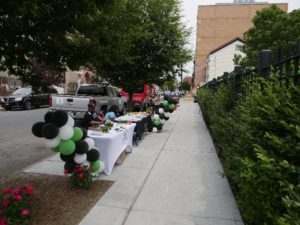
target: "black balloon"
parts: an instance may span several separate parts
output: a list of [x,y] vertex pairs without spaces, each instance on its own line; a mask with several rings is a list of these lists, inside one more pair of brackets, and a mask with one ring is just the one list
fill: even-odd
[[172,113],[173,113],[173,109],[169,109],[169,112]]
[[74,153],[70,155],[66,155],[60,154],[60,156],[61,160],[67,163],[71,163],[76,164],[74,161],[74,157],[75,153]]
[[157,128],[157,130],[161,131],[163,127],[163,126],[164,125],[160,124],[156,126]]
[[164,118],[166,121],[169,120],[169,117],[164,117]]
[[83,140],[80,140],[76,142],[76,147],[75,152],[79,154],[83,154],[87,153],[87,152],[89,148],[89,146],[87,142]]
[[72,173],[76,165],[75,163],[71,162],[66,162],[64,165],[64,169],[67,170],[67,173]]
[[154,113],[157,114],[159,113],[159,107],[160,106],[156,105],[154,107]]
[[168,106],[165,106],[164,108],[164,112],[169,112],[169,110]]
[[88,151],[87,154],[87,161],[91,162],[95,162],[96,161],[100,158],[100,154],[98,150],[96,149],[92,149]]
[[164,119],[164,114],[160,114],[159,117],[160,119]]
[[55,138],[58,134],[59,133],[59,129],[55,124],[51,123],[46,123],[42,128],[42,133],[43,137],[48,138],[46,139],[51,139]]
[[43,137],[42,132],[42,127],[47,123],[43,122],[39,122],[35,123],[32,127],[32,133],[37,137]]
[[53,123],[59,127],[59,128],[63,126],[67,123],[68,119],[68,116],[67,112],[66,112],[62,110],[57,110],[59,111],[55,111],[53,114],[52,119]]
[[55,112],[47,112],[44,117],[45,122],[47,123],[51,123],[52,121],[53,113]]
[[169,98],[168,103],[170,104],[174,104],[174,99],[173,98]]
[[83,135],[81,139],[83,140],[84,139],[87,137],[87,130],[83,128],[81,128],[83,133]]
[[164,108],[164,107],[163,103],[160,103],[159,106],[159,108]]

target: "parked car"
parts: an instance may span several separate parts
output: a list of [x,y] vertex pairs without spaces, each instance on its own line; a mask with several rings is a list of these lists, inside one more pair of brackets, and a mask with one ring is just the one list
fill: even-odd
[[46,90],[38,89],[33,91],[32,87],[24,87],[18,89],[9,95],[1,98],[0,104],[4,109],[9,110],[13,108],[23,108],[27,110],[29,110],[35,107],[37,108],[41,106],[48,106],[48,100],[50,95],[58,92],[53,88],[49,88]]
[[104,83],[106,84],[84,84],[79,87],[74,95],[53,95],[49,97],[50,111],[62,110],[66,111],[74,118],[79,120],[84,118],[84,114],[88,109],[88,104],[95,104],[95,108],[96,112],[100,112],[100,110],[108,111],[110,107],[114,106],[118,107],[121,114],[126,112],[126,105],[121,97],[120,93],[119,93],[117,88],[111,85]]

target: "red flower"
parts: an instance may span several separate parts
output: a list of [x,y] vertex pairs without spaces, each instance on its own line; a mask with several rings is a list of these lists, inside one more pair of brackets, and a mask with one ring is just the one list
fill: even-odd
[[0,218],[0,225],[7,225],[7,219],[5,218]]
[[93,172],[93,168],[89,167],[88,170],[89,172]]
[[17,195],[21,194],[20,193],[21,188],[19,187],[15,188],[12,190],[13,195],[14,194]]
[[4,209],[0,208],[0,214],[2,214],[3,210]]
[[23,199],[21,195],[16,195],[15,198],[15,200],[20,201]]
[[2,202],[2,204],[5,208],[6,207],[10,205],[10,201],[8,199],[4,199]]
[[34,190],[32,185],[28,185],[26,188],[26,194],[31,194],[33,191]]
[[86,176],[82,173],[78,174],[78,176],[79,179],[84,179],[85,177]]
[[64,174],[69,174],[71,172],[69,170],[65,169],[64,172]]
[[22,210],[20,214],[23,216],[28,216],[30,213],[31,212],[27,209],[23,209],[25,210]]
[[84,168],[78,165],[75,167],[75,171],[80,172],[81,172],[85,169]]
[[11,190],[9,188],[5,188],[2,190],[3,194],[10,194]]

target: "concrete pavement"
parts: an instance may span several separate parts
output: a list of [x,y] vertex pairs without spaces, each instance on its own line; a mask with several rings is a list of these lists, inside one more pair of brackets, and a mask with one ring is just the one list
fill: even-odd
[[[223,170],[218,158],[211,138],[201,115],[198,104],[193,103],[192,98],[187,101],[182,100],[179,107],[171,116],[165,125],[162,133],[152,133],[145,136],[138,146],[134,148],[132,153],[128,155],[123,164],[115,167],[112,174],[108,176],[102,175],[101,179],[115,181],[113,185],[85,217],[79,225],[182,225],[243,225],[236,203],[226,178],[222,177]],[[63,175],[63,164],[57,155],[35,164],[24,171],[29,172]]]

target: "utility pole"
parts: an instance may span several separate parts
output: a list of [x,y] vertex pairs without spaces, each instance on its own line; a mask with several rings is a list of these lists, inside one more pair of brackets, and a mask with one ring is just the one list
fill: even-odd
[[183,68],[182,63],[180,67],[181,72],[180,73],[181,79],[181,83],[182,85],[183,73]]

